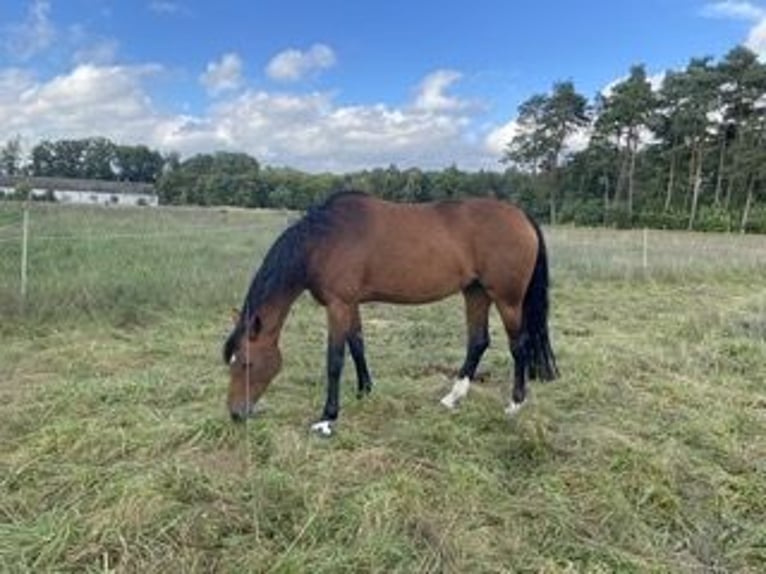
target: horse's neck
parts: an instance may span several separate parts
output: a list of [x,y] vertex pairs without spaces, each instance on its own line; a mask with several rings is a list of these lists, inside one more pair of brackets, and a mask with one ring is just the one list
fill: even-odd
[[271,300],[259,310],[259,314],[263,323],[263,335],[278,342],[283,326],[291,308],[295,301],[301,295],[303,288],[290,293],[283,294]]

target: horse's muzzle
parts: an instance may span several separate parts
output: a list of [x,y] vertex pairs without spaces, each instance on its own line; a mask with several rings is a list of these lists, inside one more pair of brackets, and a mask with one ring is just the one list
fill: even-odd
[[233,422],[238,423],[244,423],[247,419],[253,415],[253,410],[252,406],[241,406],[243,407],[230,408],[230,415]]

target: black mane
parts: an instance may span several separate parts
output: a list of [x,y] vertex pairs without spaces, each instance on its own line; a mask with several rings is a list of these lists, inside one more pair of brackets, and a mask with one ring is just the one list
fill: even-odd
[[333,228],[335,206],[345,198],[366,197],[363,192],[353,191],[343,191],[331,195],[322,204],[310,208],[302,218],[283,231],[270,248],[251,282],[244,301],[239,321],[225,342],[223,350],[224,361],[229,362],[245,329],[259,308],[273,297],[283,293],[303,290],[307,285],[307,247],[320,239]]

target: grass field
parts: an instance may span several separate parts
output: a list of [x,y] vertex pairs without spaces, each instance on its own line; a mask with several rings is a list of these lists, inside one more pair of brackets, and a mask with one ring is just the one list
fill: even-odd
[[497,317],[492,317],[493,343],[480,368],[480,379],[458,412],[448,413],[438,403],[464,353],[461,298],[423,307],[367,306],[363,311],[370,364],[377,386],[369,400],[355,400],[353,371],[347,361],[339,434],[327,441],[307,434],[323,403],[324,312],[307,298],[300,299],[287,322],[283,345],[285,369],[266,394],[264,412],[245,426],[232,426],[224,410],[226,372],[219,355],[231,307],[239,304],[258,260],[288,218],[285,213],[194,209],[92,209],[35,205],[31,214],[28,293],[23,309],[19,294],[20,216],[18,205],[0,204],[0,571],[5,572],[692,572],[766,572],[766,238],[649,232],[644,268],[643,233],[565,228],[547,230],[554,278],[552,332],[562,377],[552,384],[532,384],[529,405],[511,422],[502,415],[510,363]]

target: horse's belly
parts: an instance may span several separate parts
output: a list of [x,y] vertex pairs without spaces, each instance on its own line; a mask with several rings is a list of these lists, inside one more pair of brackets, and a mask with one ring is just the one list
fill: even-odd
[[409,304],[427,303],[442,299],[461,290],[471,279],[468,273],[456,261],[436,263],[428,260],[404,261],[400,264],[368,270],[362,297],[366,301],[376,301]]

